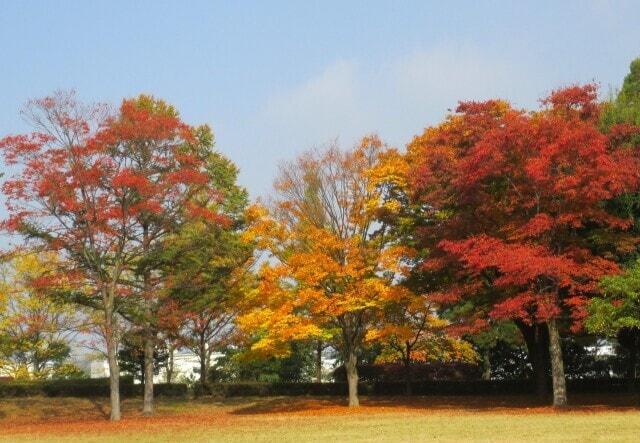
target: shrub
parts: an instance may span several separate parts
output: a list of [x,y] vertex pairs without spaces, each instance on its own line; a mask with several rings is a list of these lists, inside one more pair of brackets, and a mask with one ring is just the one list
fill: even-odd
[[[17,397],[36,396],[59,397],[109,397],[109,380],[105,378],[100,379],[71,379],[49,380],[11,381],[0,382],[0,397]],[[175,397],[185,396],[188,391],[186,384],[155,384],[154,391],[158,396]],[[120,382],[120,393],[122,397],[142,396],[143,391],[143,385],[135,385],[131,377],[121,377]]]
[[15,381],[0,381],[0,398],[5,397],[26,397],[30,396],[45,395],[42,389],[43,381]]
[[[203,395],[211,395],[223,397],[282,396],[317,396],[346,395],[347,391],[347,387],[346,383],[312,383],[300,382],[302,383],[290,382],[264,383],[256,382],[245,382],[241,383],[216,383],[205,385],[198,384],[194,386],[194,393],[196,396]],[[360,387],[366,389],[363,384]]]
[[[330,383],[265,383],[251,382],[249,383],[216,383],[203,386],[199,384],[194,386],[194,395],[210,395],[222,397],[302,396],[343,396],[347,394],[347,384],[342,382]],[[412,384],[412,395],[468,395],[472,396],[501,395],[533,395],[535,391],[535,384],[533,380],[434,380],[430,381],[419,381]],[[616,378],[590,379],[567,380],[569,394],[586,393],[617,393],[628,392],[630,384],[628,379]],[[364,395],[397,396],[405,395],[405,382],[361,382],[359,386],[359,394]]]
[[[43,395],[50,397],[102,397],[109,396],[109,380],[106,378],[98,378],[96,379],[73,379],[47,380],[43,382],[42,389]],[[134,386],[132,378],[123,376],[120,380],[120,392],[122,397],[126,397],[134,395]]]
[[[460,362],[431,362],[425,363],[413,362],[410,367],[413,381],[454,380],[472,380],[480,378],[481,372],[478,366],[473,364]],[[361,382],[379,383],[380,382],[401,382],[405,380],[406,372],[405,366],[401,363],[386,363],[380,364],[362,365],[358,366],[358,373]],[[333,374],[334,379],[339,382],[346,382],[346,376],[344,366],[337,367]]]
[[[154,395],[161,397],[183,397],[187,396],[188,392],[188,386],[183,383],[161,383],[159,384],[154,384]],[[140,388],[139,395],[142,395],[143,385],[134,385]]]

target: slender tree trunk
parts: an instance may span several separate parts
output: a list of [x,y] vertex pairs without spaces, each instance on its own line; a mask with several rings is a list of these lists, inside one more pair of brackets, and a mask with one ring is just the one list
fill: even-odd
[[358,381],[357,360],[357,356],[353,350],[348,350],[345,360],[345,365],[348,387],[348,393],[349,407],[359,407],[358,388]]
[[199,357],[200,361],[200,382],[202,386],[206,385],[207,381],[207,367],[206,363],[207,353],[206,344],[203,336],[201,336],[199,346],[200,353]]
[[113,314],[113,310],[110,304],[106,303],[105,316],[105,338],[107,350],[107,356],[109,368],[110,394],[110,404],[111,408],[110,415],[110,420],[117,421],[121,419],[120,403],[119,380],[120,371],[117,356],[117,344]]
[[154,368],[154,341],[151,334],[147,334],[144,344],[144,387],[143,410],[143,415],[148,416],[153,415],[154,409],[154,390],[153,386]]
[[206,349],[205,358],[205,379],[208,383],[209,379],[211,361],[211,350],[209,347]]
[[[40,376],[40,372],[44,369],[38,356],[38,352],[34,351],[31,355],[32,359],[32,362],[31,360],[33,375],[36,376]],[[34,342],[39,344],[40,340],[40,334],[36,334]],[[27,366],[27,370],[29,370],[28,365]]]
[[321,384],[322,380],[322,356],[323,344],[321,340],[318,340],[317,344],[316,357],[316,382]]
[[174,367],[174,346],[171,342],[168,347],[168,358],[166,372],[166,383],[170,384],[172,382],[172,378]]
[[[153,331],[153,314],[151,303],[152,292],[150,280],[151,276],[150,270],[148,268],[143,271],[143,297],[145,309],[145,322],[146,330],[144,334],[144,366],[143,370],[144,374],[143,415],[148,416],[153,415],[154,405],[153,377],[154,367],[154,358],[155,334]],[[150,245],[148,227],[145,223],[143,226],[143,252],[145,257],[149,255]]]
[[552,319],[547,322],[549,334],[549,350],[551,359],[553,390],[553,407],[562,407],[567,405],[566,385],[561,344],[556,319]]
[[490,349],[488,348],[484,350],[483,355],[483,368],[482,379],[487,381],[491,380],[491,368],[490,353]]

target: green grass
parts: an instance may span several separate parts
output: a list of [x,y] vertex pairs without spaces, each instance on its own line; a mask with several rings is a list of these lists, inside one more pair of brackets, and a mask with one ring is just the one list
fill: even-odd
[[[213,401],[181,401],[161,402],[156,418],[148,419],[140,418],[135,411],[139,408],[139,401],[125,403],[125,420],[114,425],[99,418],[104,404],[78,399],[32,399],[3,401],[0,405],[0,442],[120,442],[124,441],[147,442],[299,442],[303,441],[331,443],[340,442],[408,442],[431,441],[454,442],[635,442],[640,440],[640,412],[633,407],[582,406],[558,413],[550,409],[518,402],[512,407],[505,404],[474,403],[475,399],[435,400],[427,398],[407,404],[398,401],[364,401],[365,406],[356,411],[351,411],[332,400],[278,399],[248,399],[222,403]],[[76,414],[69,414],[68,408],[75,408]],[[29,410],[36,415],[28,420]]]

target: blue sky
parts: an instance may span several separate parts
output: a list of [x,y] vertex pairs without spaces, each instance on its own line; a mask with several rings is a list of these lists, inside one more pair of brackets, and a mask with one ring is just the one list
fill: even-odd
[[122,98],[144,92],[164,98],[177,106],[185,120],[192,124],[209,123],[216,133],[217,147],[241,167],[241,181],[254,197],[268,193],[278,162],[312,146],[321,145],[337,138],[343,146],[351,146],[363,133],[376,132],[389,143],[401,147],[428,125],[436,122],[460,99],[505,98],[522,107],[531,107],[551,89],[576,82],[597,80],[605,91],[620,84],[632,58],[640,56],[640,6],[637,1],[365,1],[361,2],[193,1],[43,1],[4,1],[0,10],[0,80],[0,135],[27,130],[18,112],[27,99],[46,95],[57,89],[75,88],[84,100],[118,103]]

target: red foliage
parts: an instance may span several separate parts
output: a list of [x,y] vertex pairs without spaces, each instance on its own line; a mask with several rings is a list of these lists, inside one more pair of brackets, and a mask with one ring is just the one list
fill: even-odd
[[[414,166],[412,173],[414,197],[424,205],[426,222],[420,233],[421,242],[431,253],[423,263],[424,271],[445,273],[450,276],[440,283],[437,299],[447,301],[447,291],[452,302],[483,293],[492,296],[490,315],[495,318],[521,319],[527,322],[541,322],[559,315],[563,308],[570,309],[577,328],[585,314],[584,304],[597,289],[597,282],[602,275],[618,272],[615,255],[623,252],[633,240],[627,229],[632,223],[607,211],[603,203],[624,193],[638,190],[640,165],[636,152],[621,146],[620,139],[636,133],[636,128],[617,128],[609,134],[602,134],[597,127],[599,109],[596,86],[588,85],[559,89],[543,102],[548,108],[535,113],[514,110],[503,102],[461,103],[456,113],[439,127],[428,129],[408,146]],[[597,244],[589,239],[600,233],[603,241]]]
[[556,90],[552,92],[550,96],[542,100],[543,104],[551,107],[553,112],[560,113],[565,117],[574,117],[596,121],[599,115],[599,105],[597,101],[597,86],[593,84],[577,85]]
[[[207,208],[211,193],[204,163],[195,150],[195,130],[181,121],[173,110],[161,101],[146,97],[123,101],[117,116],[95,120],[100,113],[98,108],[88,108],[76,102],[72,94],[59,93],[54,96],[30,102],[30,118],[42,132],[23,135],[12,135],[0,139],[0,147],[8,164],[20,164],[17,174],[7,179],[2,187],[9,215],[1,227],[14,232],[27,232],[40,240],[44,249],[64,251],[91,279],[117,281],[117,276],[109,276],[108,272],[123,272],[125,256],[129,260],[141,253],[142,233],[146,231],[148,238],[160,239],[169,227],[195,215],[216,223],[226,222]],[[105,262],[122,264],[107,270],[101,266]],[[119,287],[118,294],[125,296],[128,290]],[[95,281],[98,287],[106,282]]]

